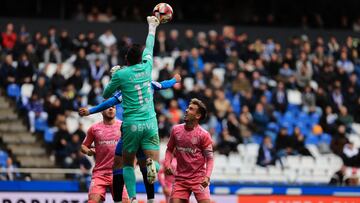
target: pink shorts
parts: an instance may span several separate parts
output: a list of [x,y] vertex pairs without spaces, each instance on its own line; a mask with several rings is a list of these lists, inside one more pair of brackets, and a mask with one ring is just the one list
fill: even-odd
[[[101,196],[102,201],[105,201],[106,189],[109,188],[111,192],[111,193],[113,197],[112,182],[113,178],[112,174],[108,174],[110,175],[102,175],[94,177],[92,177],[88,195],[90,200],[90,195],[93,194],[97,194]],[[127,200],[128,198],[128,194],[125,186],[124,185],[123,194],[123,200]]]
[[192,191],[197,201],[204,200],[210,200],[210,192],[209,187],[203,188],[200,183],[199,181],[195,182],[192,180],[176,180],[173,185],[172,191],[171,194],[171,199],[184,199],[189,200],[191,193]]

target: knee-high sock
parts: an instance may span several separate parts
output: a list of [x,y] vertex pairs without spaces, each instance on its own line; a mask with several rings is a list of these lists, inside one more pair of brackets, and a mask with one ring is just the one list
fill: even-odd
[[154,199],[154,184],[149,184],[148,180],[147,179],[147,168],[145,167],[143,168],[141,168],[141,172],[143,177],[144,184],[146,189],[147,197],[148,201],[150,199]]
[[128,194],[130,199],[132,198],[136,198],[136,179],[134,169],[134,167],[126,166],[123,169],[123,175],[124,179]]
[[113,198],[114,202],[118,202],[122,201],[122,197],[124,184],[123,171],[123,169],[118,169],[113,171]]

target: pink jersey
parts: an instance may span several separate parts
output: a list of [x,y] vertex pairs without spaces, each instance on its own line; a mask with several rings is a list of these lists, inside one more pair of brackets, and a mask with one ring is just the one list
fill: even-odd
[[95,166],[93,170],[93,177],[100,176],[103,174],[112,174],[112,170],[116,145],[121,136],[120,128],[122,123],[120,120],[116,120],[114,124],[110,125],[107,125],[102,122],[97,123],[91,126],[87,132],[87,135],[82,143],[89,148],[94,141],[95,144]]
[[167,146],[167,153],[165,166],[169,166],[171,157],[169,159],[169,152],[173,154],[177,160],[177,165],[175,177],[176,180],[186,180],[193,179],[191,180],[201,181],[206,176],[210,177],[212,170],[213,165],[212,152],[212,140],[210,134],[199,125],[196,126],[193,130],[189,131],[185,130],[185,124],[180,124],[174,126],[171,132],[170,139]]

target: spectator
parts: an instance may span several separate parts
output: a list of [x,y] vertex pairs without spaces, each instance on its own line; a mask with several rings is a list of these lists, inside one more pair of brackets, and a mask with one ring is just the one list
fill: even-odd
[[308,156],[312,156],[311,152],[305,147],[305,140],[304,136],[301,131],[299,127],[295,127],[294,132],[292,138],[292,142],[293,146],[292,147],[295,151],[301,155]]
[[34,87],[33,93],[37,94],[41,99],[45,98],[46,96],[49,92],[48,92],[49,90],[48,85],[45,84],[47,83],[46,80],[47,80],[46,76],[39,76],[37,79],[36,83]]
[[158,31],[156,40],[154,46],[154,55],[161,56],[161,57],[168,56],[169,54],[169,50],[168,46],[166,42],[167,42],[166,35],[164,30],[159,30],[161,31]]
[[197,72],[205,70],[204,69],[204,64],[202,58],[199,54],[199,50],[196,48],[192,48],[191,50],[191,54],[189,58],[188,57],[189,68],[189,72],[193,77]]
[[196,42],[194,38],[194,34],[193,30],[189,29],[188,28],[185,32],[185,38],[183,42],[182,41],[182,45],[183,47],[181,48],[188,50],[192,49],[196,46]]
[[240,117],[240,126],[239,124],[240,134],[244,144],[253,143],[254,141],[252,135],[253,134],[252,127],[252,123],[246,115],[247,114],[241,114]]
[[91,91],[89,92],[88,99],[88,104],[95,106],[98,104],[102,102],[103,98],[102,96],[103,88],[100,82],[101,81],[96,80],[94,82],[93,80]]
[[89,44],[89,43],[86,38],[85,34],[81,32],[82,33],[79,33],[77,37],[72,41],[74,49],[77,51],[81,49],[85,49],[86,50],[90,47]]
[[169,109],[168,112],[169,116],[169,120],[172,125],[179,124],[183,117],[183,112],[179,109],[177,101],[174,99],[170,101]]
[[83,79],[84,79],[81,75],[81,70],[80,68],[76,68],[74,73],[67,81],[67,85],[71,84],[74,85],[75,88],[77,92],[80,92],[81,88],[82,90],[83,84]]
[[14,66],[13,65],[13,58],[11,54],[9,54],[5,56],[5,60],[3,64],[1,66],[1,76],[0,74],[1,80],[0,80],[1,82],[3,87],[6,88],[9,84],[14,83],[16,82],[17,74],[17,72]]
[[[47,43],[48,41],[49,46],[45,48],[44,53],[44,61],[45,63],[54,62],[54,61],[59,64],[62,62],[61,53],[59,49],[59,45],[60,45],[59,39],[56,34],[56,30],[54,27],[50,27],[48,33],[48,38]],[[52,59],[53,57],[54,59],[54,60]]]
[[235,135],[230,134],[230,133],[227,128],[224,128],[222,131],[220,141],[217,147],[220,154],[224,154],[228,156],[230,153],[231,152],[237,152],[237,139],[233,136]]
[[316,103],[316,99],[315,95],[312,90],[310,86],[306,86],[303,93],[302,92],[302,97],[303,111],[308,112],[310,112],[317,107],[315,105]]
[[233,80],[232,85],[232,89],[233,93],[238,93],[247,92],[251,89],[251,85],[249,81],[246,77],[244,72],[239,72],[237,76],[236,80]]
[[253,118],[254,124],[258,127],[256,128],[257,132],[261,135],[264,135],[264,132],[269,121],[270,121],[269,117],[266,113],[262,104],[257,102],[255,112],[253,114]]
[[10,157],[8,157],[6,161],[6,165],[2,169],[3,172],[5,177],[5,180],[12,181],[20,179],[21,177],[18,171],[18,167],[13,163],[13,159]]
[[339,115],[338,119],[339,123],[343,124],[344,125],[349,129],[351,129],[351,125],[353,122],[353,118],[352,116],[348,114],[347,108],[344,106],[340,106],[339,109]]
[[75,67],[76,68],[80,69],[81,75],[84,79],[85,79],[89,78],[90,72],[90,65],[87,59],[86,58],[86,53],[84,48],[80,48],[76,57],[76,59],[73,64]]
[[259,148],[258,155],[256,163],[258,165],[264,167],[271,165],[275,165],[276,159],[277,159],[276,156],[275,148],[273,146],[272,142],[271,137],[266,136],[263,140],[263,141],[260,147]]
[[287,107],[287,94],[285,90],[284,83],[280,82],[279,81],[276,88],[272,94],[272,103],[274,104],[275,108],[281,111],[281,112],[285,112],[285,111]]
[[60,129],[55,133],[53,142],[55,153],[56,159],[56,163],[64,167],[66,166],[65,159],[67,156],[67,146],[71,139],[71,136],[68,131],[67,126],[65,122],[60,122],[58,128]]
[[336,133],[331,141],[330,147],[333,153],[338,154],[336,155],[342,156],[343,152],[343,148],[345,145],[346,144],[350,142],[346,136],[346,127],[343,125],[339,125]]
[[64,163],[66,168],[69,168],[74,167],[75,161],[77,159],[79,148],[80,150],[81,145],[80,136],[77,134],[73,134],[71,137],[71,138],[70,142],[66,144],[66,154],[65,163]]
[[180,49],[180,43],[178,38],[179,32],[178,34],[178,30],[174,29],[170,31],[169,37],[170,38],[166,39],[166,43],[168,48],[168,50],[170,53],[174,51],[179,51]]
[[6,29],[4,33],[3,31],[1,36],[2,38],[2,46],[5,50],[7,52],[11,52],[14,47],[17,39],[17,35],[14,31],[14,27],[13,23],[9,23],[6,25]]
[[93,47],[95,47],[93,52],[87,55],[86,58],[87,59],[89,64],[91,65],[95,64],[96,60],[100,60],[101,64],[104,64],[106,68],[108,66],[107,62],[108,58],[104,52],[103,54],[103,50],[99,44],[98,44]]
[[230,107],[231,106],[229,101],[225,98],[225,93],[223,91],[219,90],[217,90],[216,93],[216,98],[214,102],[214,104],[217,114],[218,119],[223,119],[228,111]]
[[34,67],[32,63],[28,60],[28,56],[26,54],[22,54],[19,59],[17,69],[16,68],[17,73],[18,81],[20,84],[27,83],[32,83],[32,79],[35,71],[34,72]]
[[62,58],[64,60],[68,59],[72,54],[73,46],[72,41],[67,30],[62,30],[60,34],[59,41],[59,48],[61,52]]
[[329,184],[330,185],[342,186],[345,185],[345,177],[346,167],[344,166],[343,165],[339,171],[338,171],[332,176],[330,181]]
[[99,42],[101,43],[104,48],[105,54],[110,55],[110,48],[117,43],[117,39],[116,38],[113,34],[111,29],[107,29],[99,38]]
[[106,71],[106,68],[103,63],[99,60],[101,59],[96,59],[95,62],[95,64],[91,64],[90,67],[90,72],[91,74],[90,81],[101,80],[101,78],[105,75]]
[[45,121],[47,120],[48,116],[48,114],[44,111],[43,104],[43,103],[39,97],[36,93],[33,93],[26,107],[26,108],[28,112],[29,124],[30,128],[30,132],[34,133],[36,129],[35,128],[35,120],[37,119],[41,119]]
[[38,66],[39,60],[39,59],[36,53],[36,51],[33,44],[29,44],[26,46],[25,53],[27,56],[30,63],[33,64],[35,70],[36,68],[36,71]]
[[275,146],[276,152],[278,157],[281,157],[289,155],[295,155],[296,153],[293,148],[291,141],[291,138],[289,137],[287,128],[282,127],[279,132],[276,138],[275,142]]
[[346,51],[342,51],[340,57],[341,58],[337,61],[336,65],[338,69],[342,69],[347,73],[349,74],[353,72],[354,70],[354,65],[348,58],[347,53]]

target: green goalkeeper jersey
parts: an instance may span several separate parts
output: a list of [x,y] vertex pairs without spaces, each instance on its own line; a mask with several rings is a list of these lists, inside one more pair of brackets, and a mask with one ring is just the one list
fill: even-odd
[[155,36],[148,34],[146,41],[146,47],[143,52],[142,57],[142,61],[141,63],[126,67],[122,69],[115,72],[111,80],[104,90],[103,95],[104,98],[108,98],[112,96],[115,91],[119,90],[122,92],[123,101],[122,105],[124,110],[123,115],[123,121],[136,121],[147,120],[155,117],[156,115],[154,108],[153,97],[151,86],[152,77],[153,55],[153,51]]

